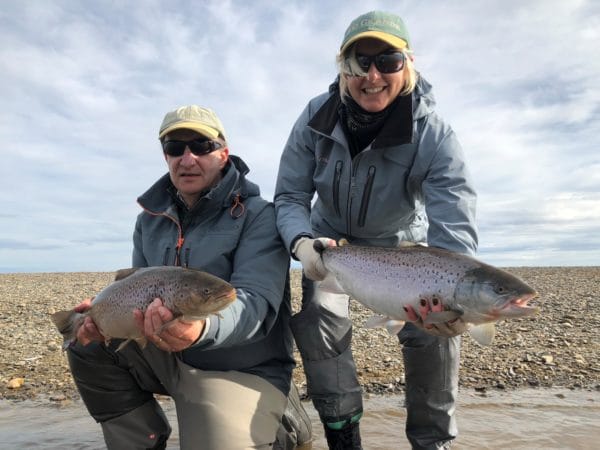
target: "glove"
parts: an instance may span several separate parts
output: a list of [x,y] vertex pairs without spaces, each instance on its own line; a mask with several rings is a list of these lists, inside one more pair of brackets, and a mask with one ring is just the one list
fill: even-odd
[[324,266],[320,255],[314,248],[314,242],[318,240],[322,242],[325,247],[336,245],[334,240],[327,238],[322,238],[314,239],[306,237],[300,237],[293,246],[292,252],[301,262],[305,276],[310,279],[316,281],[320,281],[324,279],[327,274],[327,270]]

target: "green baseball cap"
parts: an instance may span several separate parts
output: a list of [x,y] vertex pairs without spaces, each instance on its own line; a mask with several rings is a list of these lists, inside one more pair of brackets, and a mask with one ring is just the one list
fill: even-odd
[[384,41],[393,47],[399,49],[410,48],[410,40],[407,28],[401,18],[394,14],[381,11],[372,11],[358,17],[352,21],[345,33],[340,49],[340,53],[344,53],[350,45],[360,39],[367,38],[373,38]]
[[159,140],[168,133],[178,129],[189,129],[197,132],[210,139],[214,139],[221,135],[225,140],[225,130],[218,116],[210,109],[195,105],[189,105],[180,107],[166,114],[160,127],[159,134]]

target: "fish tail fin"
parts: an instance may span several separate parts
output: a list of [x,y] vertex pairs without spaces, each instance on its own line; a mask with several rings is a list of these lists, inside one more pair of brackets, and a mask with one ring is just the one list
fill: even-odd
[[495,326],[493,322],[489,323],[485,323],[480,325],[473,326],[469,331],[472,338],[478,343],[483,346],[488,346],[492,343],[495,333]]
[[84,315],[73,310],[62,310],[51,315],[51,319],[54,324],[62,335],[64,339],[62,347],[63,351],[73,345],[77,339],[76,337],[77,331],[83,320]]

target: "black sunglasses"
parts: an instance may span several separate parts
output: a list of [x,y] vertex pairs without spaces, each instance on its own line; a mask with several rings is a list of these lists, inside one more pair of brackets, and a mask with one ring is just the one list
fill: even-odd
[[359,67],[365,72],[367,72],[373,62],[378,71],[385,74],[398,72],[403,69],[405,61],[405,56],[403,52],[397,51],[387,51],[376,55],[363,55],[357,54],[355,57]]
[[177,157],[182,156],[184,153],[187,146],[190,149],[191,153],[197,156],[200,156],[208,154],[222,147],[224,145],[217,141],[202,139],[196,139],[190,141],[168,140],[163,142],[162,146],[164,153],[170,156]]

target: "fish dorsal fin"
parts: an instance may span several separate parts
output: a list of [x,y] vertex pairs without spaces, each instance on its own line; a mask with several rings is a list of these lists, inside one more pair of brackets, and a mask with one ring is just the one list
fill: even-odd
[[118,281],[123,279],[131,275],[136,272],[139,268],[127,268],[125,269],[120,269],[116,271],[114,281]]
[[493,340],[495,333],[495,328],[494,323],[486,323],[479,325],[475,326],[470,329],[470,333],[474,340],[480,344],[480,345],[487,346],[491,344]]
[[319,283],[319,288],[326,292],[338,294],[345,294],[345,292],[339,283],[334,275],[330,271],[324,280]]
[[418,244],[414,242],[410,241],[403,240],[399,242],[398,247],[411,247],[418,246]]

